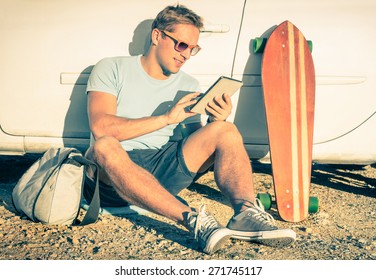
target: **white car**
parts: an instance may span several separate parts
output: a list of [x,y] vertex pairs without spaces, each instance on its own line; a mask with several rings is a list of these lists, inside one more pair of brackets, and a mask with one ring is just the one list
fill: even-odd
[[[183,70],[198,78],[204,91],[221,75],[243,80],[244,86],[233,98],[235,109],[230,120],[236,124],[244,138],[244,144],[251,158],[266,162],[269,158],[268,141],[260,75],[261,55],[252,53],[252,39],[268,33],[277,25],[286,20],[293,22],[313,44],[313,56],[316,74],[316,99],[313,160],[322,163],[344,163],[367,164],[376,162],[376,4],[375,0],[270,0],[266,1],[224,0],[178,1],[204,17],[205,27],[201,34],[199,43],[203,50],[185,65]],[[142,54],[149,43],[148,36],[152,20],[161,9],[177,1],[140,0],[136,1],[110,0],[67,0],[61,1],[23,0],[1,0],[0,8],[0,154],[18,154],[43,152],[52,146],[74,146],[84,151],[88,146],[90,134],[88,124],[85,89],[87,80],[93,65],[104,57]]]

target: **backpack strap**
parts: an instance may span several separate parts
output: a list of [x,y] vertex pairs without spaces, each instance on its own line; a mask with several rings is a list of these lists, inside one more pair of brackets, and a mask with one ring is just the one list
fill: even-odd
[[[95,168],[94,176],[95,178],[95,190],[92,199],[85,215],[83,219],[79,224],[74,224],[77,226],[82,226],[87,225],[91,223],[93,223],[98,219],[100,208],[99,184],[99,175],[98,168],[97,164],[92,161],[89,160],[83,156],[76,155],[71,157],[73,159],[86,167],[91,166]],[[84,174],[83,179],[83,185],[82,190],[83,192],[85,177],[86,179],[86,174]]]

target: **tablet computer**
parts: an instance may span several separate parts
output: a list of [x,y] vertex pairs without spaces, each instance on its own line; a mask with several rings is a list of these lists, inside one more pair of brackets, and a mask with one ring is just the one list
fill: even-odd
[[243,84],[242,81],[223,76],[221,76],[206,92],[198,96],[198,100],[196,104],[195,104],[190,107],[190,111],[200,114],[208,114],[205,109],[208,103],[213,100],[213,98],[219,95],[221,96],[226,93],[231,97],[234,94],[238,91]]

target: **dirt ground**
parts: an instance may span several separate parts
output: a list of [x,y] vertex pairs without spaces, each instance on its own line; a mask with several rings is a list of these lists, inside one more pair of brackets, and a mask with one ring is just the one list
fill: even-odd
[[[292,228],[297,234],[297,240],[289,247],[278,249],[244,241],[234,240],[228,241],[222,249],[210,256],[198,251],[192,236],[183,228],[164,218],[154,215],[134,215],[123,217],[119,216],[101,215],[97,223],[83,227],[61,226],[47,226],[19,217],[12,205],[11,194],[13,188],[23,173],[36,159],[36,155],[27,155],[22,157],[0,156],[0,260],[164,260],[336,260],[376,260],[376,165],[358,166],[321,165],[317,164],[313,165],[311,195],[317,196],[320,201],[319,213],[311,214],[307,220],[297,223],[282,222],[274,207],[269,212],[275,219],[278,226]],[[206,203],[208,209],[224,226],[232,214],[228,202],[219,191],[213,179],[213,173],[209,172],[188,189],[182,192],[181,196],[194,208]],[[270,165],[253,162],[254,181],[257,192],[273,192],[271,170]]]

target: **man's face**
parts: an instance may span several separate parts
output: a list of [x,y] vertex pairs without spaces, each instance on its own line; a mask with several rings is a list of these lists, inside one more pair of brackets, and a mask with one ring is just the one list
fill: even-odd
[[[197,46],[199,37],[199,29],[193,25],[179,24],[174,26],[175,27],[173,32],[164,31],[159,29],[158,44],[156,53],[156,57],[159,64],[163,71],[164,75],[168,76],[171,74],[177,73],[184,64],[190,57],[193,46]],[[182,42],[190,46],[185,49],[186,50],[180,51],[176,50],[178,42]]]

